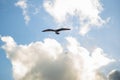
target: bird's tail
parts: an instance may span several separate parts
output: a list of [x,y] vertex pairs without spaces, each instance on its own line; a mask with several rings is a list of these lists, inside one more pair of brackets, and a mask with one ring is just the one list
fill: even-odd
[[57,31],[55,31],[56,34],[61,34]]

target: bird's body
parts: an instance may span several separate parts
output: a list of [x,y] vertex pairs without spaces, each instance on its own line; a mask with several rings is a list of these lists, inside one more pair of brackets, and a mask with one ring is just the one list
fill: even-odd
[[58,32],[66,30],[72,30],[68,28],[60,28],[58,29],[46,29],[41,32],[51,32],[49,31],[54,32],[57,34],[61,34]]

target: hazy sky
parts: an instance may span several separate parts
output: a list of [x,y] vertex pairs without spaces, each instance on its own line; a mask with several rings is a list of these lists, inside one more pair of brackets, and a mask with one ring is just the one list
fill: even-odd
[[[120,15],[119,17],[120,11],[119,6],[120,0],[0,0],[0,58],[0,80],[59,80],[85,80],[86,77],[90,76],[89,80],[97,80],[95,79],[101,80],[106,79],[102,75],[108,76],[109,72],[113,70],[113,74],[115,70],[120,70],[120,41],[120,25],[119,27],[120,19]],[[59,36],[55,34],[50,32],[46,33],[40,32],[44,29],[51,28],[60,28],[63,27],[71,28],[70,31],[61,32]],[[103,78],[94,78],[95,74]],[[93,75],[88,74],[93,72]],[[51,76],[50,73],[54,73]]]

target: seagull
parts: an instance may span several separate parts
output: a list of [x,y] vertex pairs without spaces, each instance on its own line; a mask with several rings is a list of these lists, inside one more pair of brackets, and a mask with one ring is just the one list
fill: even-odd
[[59,33],[60,31],[71,30],[70,28],[61,28],[57,29],[46,29],[41,32],[55,32],[57,34],[61,34]]

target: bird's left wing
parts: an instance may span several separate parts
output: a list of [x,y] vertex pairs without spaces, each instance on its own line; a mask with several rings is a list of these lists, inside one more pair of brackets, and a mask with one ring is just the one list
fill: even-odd
[[43,32],[52,31],[56,31],[52,29],[46,29],[41,32]]

